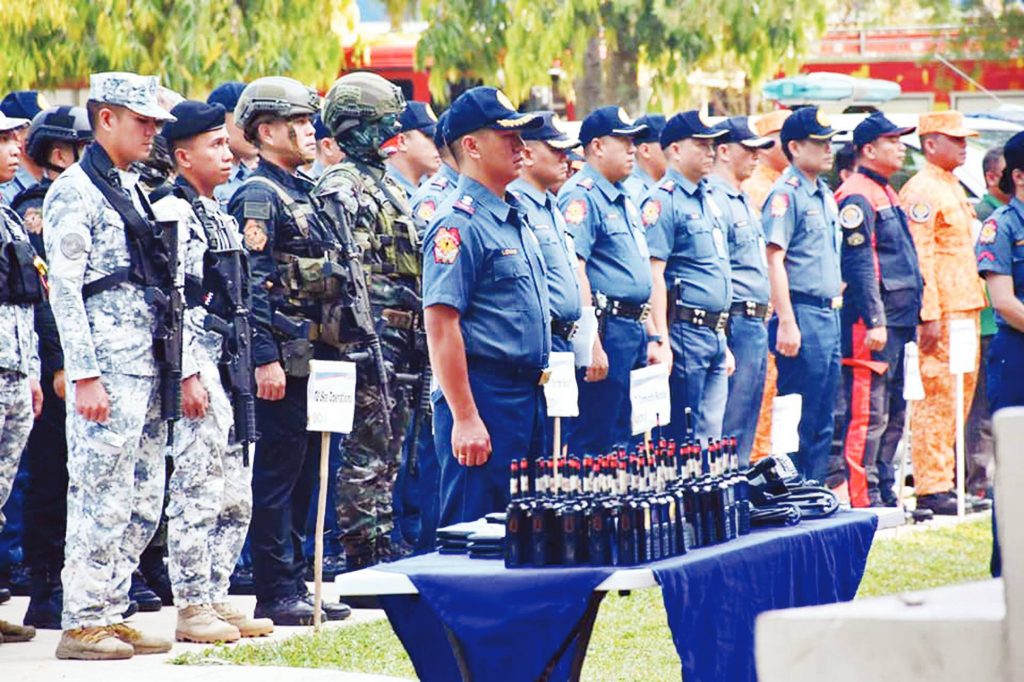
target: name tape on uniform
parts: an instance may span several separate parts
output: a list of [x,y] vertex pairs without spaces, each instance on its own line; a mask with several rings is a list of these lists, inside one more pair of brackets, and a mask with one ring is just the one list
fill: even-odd
[[589,367],[592,361],[592,352],[598,329],[596,310],[593,306],[583,306],[581,316],[577,323],[577,328],[572,340],[573,353],[575,354],[575,363],[577,367]]
[[799,451],[799,433],[798,429],[802,413],[802,396],[797,393],[775,397],[772,406],[771,442],[771,455],[784,455]]
[[658,426],[670,423],[671,415],[671,404],[668,369],[666,365],[657,364],[630,371],[630,396],[632,407],[632,434],[637,435],[651,430]]
[[349,433],[353,427],[356,386],[356,364],[351,362],[311,360],[307,391],[307,430],[324,432]]
[[576,382],[575,363],[575,355],[571,352],[552,352],[549,360],[550,377],[543,387],[547,405],[547,413],[549,417],[575,417],[579,415],[578,398],[578,387]]
[[949,365],[951,374],[963,374],[974,372],[976,368],[979,341],[977,328],[974,319],[967,318],[965,319],[954,319],[949,321]]

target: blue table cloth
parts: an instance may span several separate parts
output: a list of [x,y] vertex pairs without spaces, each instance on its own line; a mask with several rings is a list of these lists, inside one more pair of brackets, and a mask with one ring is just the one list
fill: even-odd
[[[562,646],[592,604],[593,590],[614,571],[614,567],[506,569],[500,560],[472,560],[464,556],[431,554],[376,567],[408,575],[420,595],[381,595],[381,602],[395,631],[408,652],[419,677],[426,682],[458,680],[467,676],[475,682],[535,680],[544,674],[549,661],[564,647],[558,666],[550,671],[550,680],[567,679],[575,646]],[[756,616],[766,610],[830,603],[852,599],[859,585],[877,524],[877,516],[863,512],[842,512],[827,520],[803,522],[795,527],[760,529],[729,543],[692,551],[686,555],[649,564],[661,586],[667,617],[686,682],[741,682],[755,679],[753,634]],[[461,670],[451,646],[459,647],[466,670]]]

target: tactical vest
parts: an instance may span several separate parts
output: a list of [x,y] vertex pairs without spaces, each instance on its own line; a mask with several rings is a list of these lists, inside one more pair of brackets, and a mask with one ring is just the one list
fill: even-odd
[[364,262],[371,273],[402,277],[415,282],[418,290],[421,271],[421,258],[416,228],[408,203],[389,183],[382,174],[379,180],[371,169],[351,161],[344,161],[331,167],[321,178],[320,184],[326,184],[330,178],[339,175],[345,177],[356,190],[358,204],[353,232],[355,241],[369,256]]
[[32,305],[43,301],[45,297],[45,265],[31,244],[27,239],[19,239],[13,229],[11,224],[20,224],[20,219],[16,212],[5,206],[0,206],[0,224],[2,228],[0,235],[0,303],[27,305]]
[[875,253],[878,265],[877,273],[884,290],[889,291],[916,288],[920,284],[916,253],[905,214],[900,206],[898,196],[891,187],[882,185],[860,172],[851,174],[836,191],[835,196],[838,203],[853,195],[861,195],[867,199],[875,213],[875,224],[871,247]]

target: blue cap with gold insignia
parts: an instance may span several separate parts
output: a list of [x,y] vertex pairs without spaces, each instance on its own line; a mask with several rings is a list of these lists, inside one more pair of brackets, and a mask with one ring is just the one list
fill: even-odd
[[579,140],[571,137],[561,128],[557,115],[549,111],[537,112],[542,120],[542,125],[536,129],[525,131],[522,135],[523,141],[542,141],[557,150],[564,151],[571,149],[579,145]]
[[900,127],[885,117],[882,112],[877,111],[863,119],[853,130],[853,143],[855,147],[859,148],[882,137],[898,137],[912,133],[917,128],[913,126]]
[[759,150],[771,148],[775,142],[771,137],[759,137],[750,129],[748,116],[736,116],[724,120],[715,126],[715,129],[725,131],[724,135],[715,142],[719,144],[734,143],[739,144],[749,149],[755,149]]
[[816,106],[802,108],[792,113],[783,123],[780,134],[781,141],[784,146],[790,141],[795,141],[807,139],[816,140],[828,140],[841,132],[832,128],[829,117]]
[[647,114],[636,119],[636,124],[646,126],[646,130],[634,136],[634,140],[637,144],[646,143],[660,143],[660,135],[666,124],[667,118],[661,114]]
[[233,113],[240,97],[245,88],[246,84],[239,81],[230,81],[217,86],[208,96],[206,100],[208,104],[219,104],[223,106],[228,113]]
[[448,126],[445,135],[449,144],[465,135],[484,128],[499,130],[517,130],[522,131],[536,128],[542,125],[542,119],[535,114],[518,112],[505,94],[493,87],[479,86],[467,90],[454,101],[449,110]]
[[604,136],[633,137],[646,131],[648,127],[630,118],[622,107],[611,105],[598,108],[592,112],[583,120],[580,130],[580,143],[586,147],[593,139]]
[[717,129],[711,126],[710,122],[702,112],[697,110],[691,110],[676,114],[667,121],[660,138],[661,144],[664,148],[673,143],[686,138],[705,139],[715,139],[727,134],[727,130]]
[[400,132],[408,132],[414,130],[418,130],[432,139],[435,135],[438,119],[429,104],[416,101],[408,101],[406,107],[399,117]]
[[39,93],[35,90],[11,91],[0,103],[0,110],[6,117],[18,119],[26,119],[26,123],[41,111],[49,106]]

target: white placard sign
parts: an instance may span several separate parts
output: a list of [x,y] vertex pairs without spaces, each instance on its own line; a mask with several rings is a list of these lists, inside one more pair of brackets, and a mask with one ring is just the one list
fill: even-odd
[[965,374],[975,371],[977,359],[979,339],[974,319],[968,318],[964,319],[954,319],[949,321],[949,365],[951,374]]
[[577,328],[572,340],[572,344],[576,367],[588,367],[591,363],[592,352],[598,329],[596,310],[593,306],[583,306],[580,318],[577,322]]
[[351,432],[353,426],[356,385],[356,364],[351,362],[311,360],[307,392],[307,430],[324,432],[347,433]]
[[552,417],[575,417],[579,415],[578,400],[578,389],[576,381],[575,362],[575,355],[571,352],[551,352],[550,357],[549,368],[551,372],[549,379],[543,386],[547,405],[547,416]]
[[772,407],[771,442],[771,451],[773,455],[789,454],[799,451],[799,428],[802,412],[802,398],[800,394],[795,393],[787,395],[774,397]]
[[632,434],[637,435],[652,430],[657,426],[671,423],[671,401],[667,366],[662,364],[653,364],[630,372],[630,394],[632,413]]
[[917,400],[923,400],[925,396],[920,370],[919,357],[919,350],[916,342],[911,341],[905,344],[904,353],[904,377],[903,398],[908,401]]

